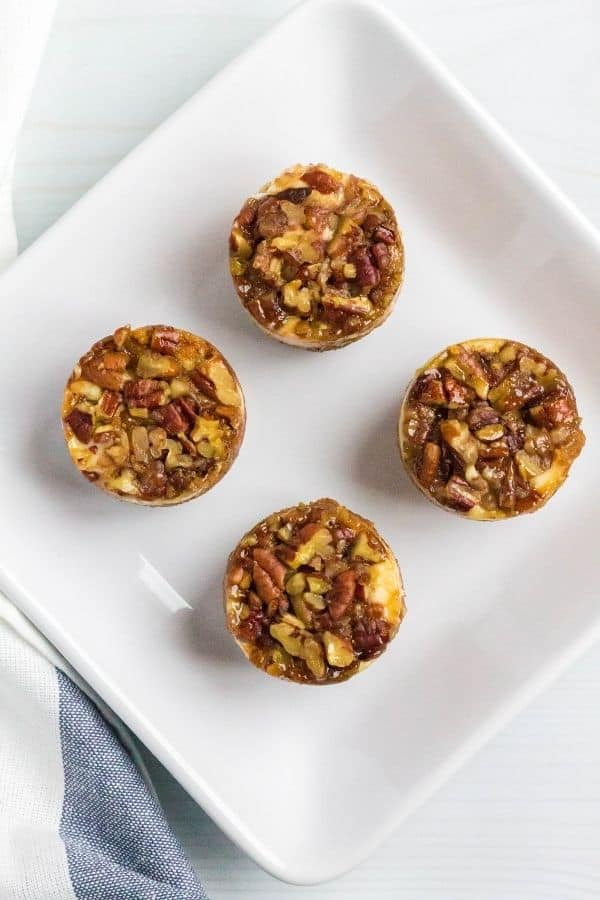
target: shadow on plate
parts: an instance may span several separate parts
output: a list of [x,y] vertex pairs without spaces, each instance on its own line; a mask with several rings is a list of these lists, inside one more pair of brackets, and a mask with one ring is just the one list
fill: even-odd
[[370,489],[402,503],[412,504],[418,500],[417,492],[407,476],[402,463],[397,438],[398,417],[401,398],[401,394],[385,407],[377,409],[372,419],[368,421],[361,421],[361,432],[362,440],[357,444],[352,465],[352,473],[356,480],[363,483]]

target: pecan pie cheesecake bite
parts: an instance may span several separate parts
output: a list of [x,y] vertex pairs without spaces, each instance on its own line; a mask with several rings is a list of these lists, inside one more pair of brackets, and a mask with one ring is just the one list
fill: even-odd
[[132,502],[157,506],[173,505],[195,498],[213,487],[227,472],[238,454],[245,428],[245,411],[243,393],[234,371],[219,351],[207,341],[191,333],[168,326],[157,325],[133,329],[126,325],[92,346],[75,367],[64,391],[62,414],[64,433],[72,460],[86,478],[113,495]]
[[393,210],[377,188],[364,179],[319,165],[297,165],[285,171],[246,201],[233,223],[230,238],[230,269],[241,302],[262,330],[282,342],[311,350],[324,350],[342,347],[366,335],[383,322],[391,312],[403,278],[404,260],[402,240]]
[[418,370],[406,393],[399,420],[399,440],[402,458],[412,480],[427,497],[442,506],[473,519],[486,520],[505,518],[538,510],[560,488],[585,443],[573,390],[557,366],[537,351],[518,342],[499,339],[469,340],[449,347]]
[[329,684],[349,679],[383,653],[397,632],[405,612],[403,584],[395,557],[372,523],[331,499],[321,499],[283,510],[266,518],[245,535],[229,558],[224,585],[227,626],[245,655],[255,666],[276,677],[307,684]]

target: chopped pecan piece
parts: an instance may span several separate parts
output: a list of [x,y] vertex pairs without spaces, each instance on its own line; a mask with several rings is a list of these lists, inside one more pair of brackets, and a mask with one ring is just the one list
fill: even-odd
[[124,389],[124,395],[126,403],[130,407],[138,408],[153,409],[160,406],[164,396],[163,389],[159,381],[152,379],[136,379],[138,380],[126,382]]
[[238,627],[238,634],[241,639],[250,642],[255,642],[262,634],[265,622],[262,611],[253,611],[244,619],[240,623]]
[[92,416],[74,407],[69,414],[64,418],[68,424],[78,440],[85,444],[89,443],[91,439],[93,431],[93,423]]
[[196,369],[190,373],[190,378],[199,391],[209,399],[217,401],[218,399],[215,386],[209,377],[203,373],[198,369]]
[[340,184],[336,179],[326,172],[320,169],[316,168],[305,172],[302,177],[305,182],[313,189],[323,194],[329,194],[338,190]]
[[512,372],[490,392],[489,397],[498,411],[505,412],[522,408],[538,400],[544,393],[544,389],[533,374],[525,373],[517,369]]
[[479,499],[479,494],[471,488],[465,480],[456,476],[452,476],[448,481],[446,485],[446,495],[450,504],[461,510],[468,511],[478,503]]
[[164,496],[166,492],[168,482],[163,462],[156,460],[151,460],[138,478],[140,493],[143,497],[152,498],[159,498]]
[[340,526],[333,529],[333,534],[334,540],[339,541],[343,540],[348,541],[353,540],[355,536],[355,533],[353,529],[346,526]]
[[182,397],[175,401],[180,410],[182,415],[187,419],[190,424],[194,424],[199,411],[197,405],[194,400],[188,397]]
[[476,432],[485,426],[498,424],[501,421],[499,413],[495,410],[486,402],[482,402],[471,407],[468,417],[468,422],[472,431]]
[[426,372],[418,377],[413,386],[411,393],[414,398],[425,404],[432,405],[441,405],[446,403],[446,396],[440,373],[437,371],[433,372]]
[[121,402],[121,394],[113,391],[105,390],[102,394],[98,405],[101,412],[106,418],[112,418],[117,411]]
[[508,459],[504,467],[504,471],[500,487],[498,493],[498,503],[501,508],[505,510],[513,510],[515,505],[516,495],[516,475],[514,463],[512,459]]
[[117,350],[123,349],[128,338],[131,332],[131,326],[127,325],[116,329],[114,333],[112,338],[114,345]]
[[380,274],[374,263],[371,253],[365,248],[358,248],[352,255],[351,259],[356,269],[356,279],[362,287],[372,287],[378,284],[380,279]]
[[136,426],[132,429],[130,438],[133,455],[136,460],[147,463],[149,462],[150,454],[148,431],[144,426]]
[[190,427],[190,422],[188,418],[183,415],[180,406],[177,402],[172,402],[164,406],[153,409],[153,419],[171,435],[176,435],[181,432],[185,433]]
[[390,252],[386,244],[382,242],[379,242],[372,245],[371,249],[371,253],[376,265],[380,272],[386,269],[390,263]]
[[412,405],[411,416],[407,426],[409,435],[414,446],[422,446],[431,434],[433,427],[437,420],[437,416],[435,410],[421,402],[417,402]]
[[193,481],[198,470],[180,468],[176,467],[169,475],[169,481],[172,486],[178,493],[182,493],[188,490]]
[[424,446],[418,474],[419,480],[424,487],[430,487],[438,474],[441,458],[441,448],[439,444],[431,442],[426,442]]
[[105,389],[116,391],[121,391],[127,379],[126,368],[128,357],[125,352],[115,351],[101,351],[95,354],[93,350],[80,362],[82,375],[87,379]]
[[557,390],[546,395],[540,404],[535,406],[530,407],[529,413],[534,423],[542,427],[551,429],[564,424],[571,424],[577,421],[577,412],[572,399],[567,393]]
[[376,618],[372,619],[362,618],[357,621],[352,630],[352,643],[355,650],[360,654],[363,659],[369,659],[380,654],[385,647],[389,639],[389,625],[385,620]]
[[472,390],[466,385],[455,378],[444,370],[442,374],[443,385],[449,407],[458,406],[466,406],[472,401],[474,394]]
[[334,579],[332,588],[327,597],[328,611],[333,621],[340,619],[346,612],[354,596],[356,585],[356,572],[352,569],[347,569],[337,575]]
[[288,225],[288,218],[279,201],[273,197],[268,197],[260,203],[258,207],[256,220],[258,233],[264,238],[270,238],[278,236],[284,233]]
[[258,205],[257,201],[251,198],[240,211],[237,217],[238,225],[247,231],[254,223],[256,218]]
[[514,453],[522,448],[524,444],[525,430],[525,421],[521,418],[519,413],[508,413],[503,416],[503,422],[507,429],[507,433],[505,439],[506,445],[510,453]]
[[385,226],[379,225],[373,230],[373,239],[378,242],[388,245],[392,245],[396,242],[396,237],[393,231]]

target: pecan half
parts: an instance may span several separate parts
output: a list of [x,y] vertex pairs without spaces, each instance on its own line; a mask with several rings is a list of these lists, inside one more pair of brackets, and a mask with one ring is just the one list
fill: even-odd
[[346,612],[354,596],[356,585],[356,572],[350,568],[338,574],[334,579],[332,588],[327,597],[327,603],[329,614],[334,621],[340,619]]
[[356,279],[362,287],[373,286],[378,285],[380,278],[380,274],[368,250],[364,248],[359,248],[352,254],[351,259],[356,268]]
[[284,589],[284,581],[287,569],[277,558],[272,552],[264,548],[255,548],[253,551],[253,557],[256,562],[269,576],[275,585],[280,589]]
[[281,590],[278,588],[270,574],[266,571],[255,561],[252,568],[252,578],[255,586],[256,592],[261,599],[268,604],[279,601],[282,595]]
[[179,332],[174,328],[167,326],[159,326],[154,328],[152,335],[150,346],[152,350],[171,355],[175,355],[180,339]]

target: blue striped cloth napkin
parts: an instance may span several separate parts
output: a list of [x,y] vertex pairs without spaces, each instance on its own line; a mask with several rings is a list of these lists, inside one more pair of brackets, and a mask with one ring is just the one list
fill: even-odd
[[9,602],[0,595],[0,900],[206,900],[206,896],[130,751],[127,732],[117,724],[108,710],[102,710],[65,671],[69,667]]

